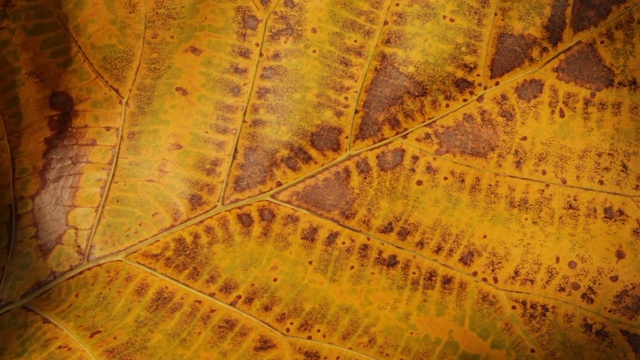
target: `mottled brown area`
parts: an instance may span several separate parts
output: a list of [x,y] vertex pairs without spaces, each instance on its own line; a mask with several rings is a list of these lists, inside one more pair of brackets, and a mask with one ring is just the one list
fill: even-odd
[[193,45],[188,48],[187,47],[187,51],[191,53],[196,56],[200,56],[201,55],[203,51],[199,48]]
[[464,78],[455,78],[457,79],[453,82],[457,90],[461,93],[463,93],[475,87],[474,83]]
[[603,218],[607,221],[611,221],[615,222],[620,221],[625,222],[628,216],[624,211],[623,209],[619,208],[617,210],[612,207],[613,206],[608,206],[603,209],[603,214],[604,212]]
[[318,130],[314,131],[311,135],[311,143],[312,147],[321,152],[329,151],[334,152],[338,152],[342,149],[341,144],[340,138],[343,132],[342,128],[331,126],[321,125]]
[[568,83],[572,83],[591,90],[600,91],[606,88],[613,86],[615,74],[613,70],[607,66],[594,45],[590,43],[579,42],[568,50],[565,55],[564,59],[561,59],[559,65],[554,70],[557,74],[557,78],[562,81]]
[[576,0],[573,4],[571,22],[571,26],[575,34],[576,33],[598,25],[610,15],[614,6],[625,2],[622,0]]
[[195,193],[190,195],[189,194],[188,200],[190,207],[191,211],[196,210],[206,204],[205,200],[202,195]]
[[396,168],[401,165],[404,159],[405,154],[405,150],[401,148],[396,148],[398,149],[386,150],[380,153],[376,157],[377,163],[380,170],[384,172],[392,170]]
[[465,266],[468,267],[472,265],[474,261],[475,255],[476,254],[472,251],[465,251],[460,257],[458,261]]
[[356,168],[359,174],[364,177],[368,176],[371,172],[372,169],[367,159],[365,158],[361,158],[363,159],[358,160],[356,164]]
[[568,0],[555,0],[552,5],[551,14],[547,21],[545,25],[545,29],[548,34],[547,40],[554,46],[555,46],[562,41],[564,30],[566,26],[566,10],[568,7]]
[[615,256],[617,260],[622,260],[626,258],[626,252],[622,249],[617,249],[615,252]]
[[355,196],[349,184],[351,176],[351,172],[348,168],[344,168],[336,172],[331,176],[324,179],[317,185],[306,185],[296,196],[297,200],[315,210],[327,213],[332,213],[337,211],[341,216],[348,219],[354,217],[354,208]]
[[611,303],[611,307],[609,311],[623,316],[632,321],[635,321],[640,315],[640,284],[636,283],[628,285],[622,290],[615,294]]
[[389,57],[384,56],[376,69],[374,77],[367,87],[366,91],[366,97],[362,108],[363,116],[356,135],[356,140],[364,140],[381,137],[383,126],[387,121],[393,129],[393,119],[397,119],[394,113],[401,110],[393,108],[400,106],[408,98],[424,97],[426,94],[426,87],[422,84],[400,70]]
[[253,189],[261,185],[266,185],[268,179],[274,176],[274,172],[275,160],[272,153],[266,153],[261,148],[249,145],[243,155],[243,161],[238,165],[241,175],[236,178],[234,182],[234,191],[241,192],[251,189]]
[[523,35],[517,35],[509,33],[501,33],[497,38],[495,51],[490,65],[491,79],[502,77],[508,73],[524,65],[526,61],[531,60],[532,52],[532,41]]
[[435,152],[436,155],[443,155],[449,153],[455,155],[462,154],[481,158],[485,158],[499,146],[499,134],[494,124],[488,119],[483,118],[480,122],[474,115],[468,114],[464,114],[462,119],[457,120],[453,126],[446,127],[442,130],[433,131],[439,142],[439,147]]
[[529,102],[535,99],[539,98],[542,93],[544,86],[544,81],[537,79],[530,79],[524,81],[516,87],[516,93],[519,99]]
[[620,330],[620,331],[631,348],[637,359],[640,359],[640,335],[623,329]]
[[235,10],[234,21],[235,25],[236,33],[238,40],[244,42],[250,40],[257,32],[258,26],[263,21],[253,14],[251,7],[245,6],[238,6]]

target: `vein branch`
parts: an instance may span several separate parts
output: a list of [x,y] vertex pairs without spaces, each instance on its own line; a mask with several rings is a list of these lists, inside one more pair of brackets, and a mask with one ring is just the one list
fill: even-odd
[[611,322],[625,325],[635,329],[639,329],[640,325],[612,319],[595,311],[585,308],[580,305],[563,300],[540,294],[532,293],[525,291],[507,289],[481,280],[450,265],[403,247],[399,245],[382,239],[370,233],[356,229],[348,225],[340,223],[323,215],[314,213],[294,205],[275,199],[269,199],[269,201],[326,221],[346,229],[390,246],[418,258],[453,272],[465,278],[470,282],[483,286],[489,287],[503,294],[505,293],[535,297],[559,303],[575,308]]
[[123,135],[128,103],[133,87],[138,75],[141,66],[143,55],[146,32],[146,20],[147,16],[146,9],[146,2],[143,1],[143,24],[144,28],[142,36],[140,54],[135,72],[132,80],[131,87],[127,93],[126,98],[121,100],[122,104],[119,126],[118,133],[118,138],[115,146],[115,150],[113,155],[113,159],[105,185],[96,214],[94,225],[91,230],[85,251],[83,261],[86,263],[89,259],[94,239],[103,214],[106,202],[112,185],[121,151]]
[[379,44],[383,28],[389,14],[392,2],[390,1],[388,4],[382,21],[375,36],[373,47],[368,57],[360,82],[359,90],[355,99],[354,108],[351,118],[350,130],[349,135],[347,141],[347,152],[350,153],[351,151],[354,134],[356,113],[357,111],[359,102],[363,92],[364,91],[365,81],[370,70],[371,64],[373,63],[373,59]]
[[10,206],[11,216],[10,221],[11,221],[9,237],[9,245],[7,257],[1,279],[0,280],[0,294],[6,280],[9,266],[13,255],[16,236],[16,227],[17,219],[15,199],[14,181],[13,162],[10,145],[8,138],[7,128],[5,124],[4,119],[0,113],[0,123],[4,135],[3,142],[5,143],[7,155],[9,159],[8,164],[9,168],[9,172],[8,176],[9,180],[9,195],[11,198],[11,202]]
[[89,58],[77,39],[64,21],[60,20],[60,22],[68,35],[71,39],[81,55],[92,71],[100,81],[114,93],[115,93],[120,100],[124,99],[120,93],[119,89],[110,84],[106,79],[98,70],[93,63]]
[[[228,160],[228,164],[218,200],[218,207],[224,205],[224,199],[229,183],[231,171],[235,156],[236,156],[239,142],[243,126],[245,122],[249,107],[249,105],[254,89],[258,74],[258,67],[260,63],[260,55],[264,46],[267,30],[268,23],[273,11],[272,9],[265,18],[262,30],[262,35],[259,48],[258,49],[258,53],[254,67],[253,75],[247,95],[242,116],[234,141],[234,145]],[[274,10],[279,4],[280,0],[273,7]]]
[[458,161],[451,158],[435,154],[419,147],[412,143],[402,140],[401,142],[405,145],[421,152],[440,159],[444,161],[469,168],[478,171],[515,179],[520,180],[552,185],[561,187],[593,192],[602,193],[616,196],[627,197],[631,195],[607,190],[597,189],[574,185],[564,184],[557,182],[546,181],[538,179],[501,172],[481,167],[473,166],[473,165]]
[[60,323],[54,319],[46,315],[35,307],[27,305],[24,305],[25,308],[36,313],[42,317],[46,319],[52,323],[63,331],[81,347],[82,347],[85,352],[93,359],[97,359],[95,355],[90,351],[88,347],[76,334],[72,332],[65,326]]

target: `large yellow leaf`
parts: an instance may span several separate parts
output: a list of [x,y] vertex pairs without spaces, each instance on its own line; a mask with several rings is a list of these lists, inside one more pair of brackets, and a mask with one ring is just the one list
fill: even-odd
[[0,358],[165,359],[197,358],[334,359],[444,359],[545,358],[640,359],[640,4],[630,0],[439,1],[435,0],[5,0],[0,7]]

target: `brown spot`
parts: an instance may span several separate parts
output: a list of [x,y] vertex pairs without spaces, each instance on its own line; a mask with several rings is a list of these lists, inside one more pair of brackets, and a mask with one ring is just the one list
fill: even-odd
[[203,51],[195,46],[191,45],[187,50],[189,52],[197,56],[199,56],[201,55]]
[[559,117],[561,118],[565,118],[565,111],[562,107],[560,108],[559,109]]
[[97,331],[93,331],[90,335],[89,338],[91,339],[103,332],[102,330],[95,330]]
[[559,66],[553,69],[557,74],[557,78],[562,81],[568,83],[572,83],[591,90],[599,91],[612,86],[614,83],[615,72],[607,66],[595,47],[590,43],[579,42],[568,50],[565,55],[564,59],[560,60]]
[[201,207],[206,204],[205,203],[204,198],[199,194],[195,193],[190,195],[189,196],[188,200],[191,210],[195,210]]
[[380,153],[376,156],[378,167],[384,172],[389,171],[396,168],[402,164],[405,154],[405,150],[401,148],[396,148],[398,149],[386,150]]
[[[49,118],[48,122],[48,126],[52,134],[44,140],[49,148],[59,146],[67,137],[73,122],[73,118],[75,115],[75,104],[73,98],[65,91],[51,93],[49,100],[49,108],[54,111],[58,112],[58,114]],[[47,149],[48,152],[51,149]]]
[[567,182],[566,178],[562,177],[561,176],[560,181],[564,186],[565,184],[566,186]]
[[356,136],[356,140],[364,140],[381,137],[383,131],[382,126],[386,118],[392,118],[402,111],[399,109],[392,109],[401,105],[409,97],[416,98],[426,96],[426,90],[423,85],[398,69],[387,56],[383,56],[372,81],[367,87],[366,91],[367,95],[362,110],[364,114]]
[[621,333],[625,338],[631,349],[635,355],[636,359],[640,358],[640,335],[635,333],[633,333],[623,329],[620,330]]
[[525,64],[525,62],[531,58],[532,50],[532,42],[523,35],[516,35],[509,33],[503,33],[498,36],[495,52],[490,65],[491,79],[500,77],[520,67]]
[[365,158],[361,158],[363,159],[358,160],[356,164],[356,168],[359,174],[363,175],[367,175],[371,173],[371,167],[367,159]]
[[567,263],[569,264],[567,264],[570,269],[575,269],[577,267],[577,263],[573,260],[572,260]]
[[576,33],[598,25],[602,21],[608,17],[612,13],[613,6],[625,2],[622,0],[577,0],[573,3],[571,25],[574,33]]
[[353,209],[355,197],[349,185],[349,181],[351,177],[351,171],[346,167],[341,170],[334,173],[333,176],[325,178],[317,185],[306,185],[300,192],[296,194],[297,200],[313,209],[327,213],[338,212],[345,218],[353,218]]
[[609,280],[614,283],[618,281],[619,280],[619,276],[617,275],[613,275],[609,277]]
[[458,261],[465,266],[471,266],[474,260],[475,253],[472,251],[467,251],[460,257]]
[[576,291],[580,290],[581,286],[580,284],[574,281],[569,284],[569,285],[572,290]]
[[263,335],[260,335],[259,340],[258,338],[257,343],[253,348],[253,350],[257,352],[265,352],[275,348],[277,348],[277,346],[272,339],[267,337]]
[[523,136],[518,140],[525,141],[528,139],[527,136]]
[[454,84],[457,90],[461,93],[463,93],[472,88],[475,87],[474,83],[464,78],[457,78],[454,82]]
[[190,95],[189,94],[188,90],[183,87],[178,86],[173,89],[181,95],[184,96]]
[[175,151],[183,149],[183,146],[180,144],[176,142],[170,145],[168,149],[170,151]]
[[617,249],[615,253],[615,257],[619,260],[617,261],[622,260],[626,258],[626,254],[624,250],[620,249]]
[[394,268],[400,263],[398,260],[396,255],[392,254],[386,260],[386,267],[389,268]]
[[519,99],[529,102],[538,98],[542,93],[544,86],[544,81],[537,79],[530,79],[522,82],[516,89],[516,93]]
[[311,33],[316,34],[317,32],[317,28],[313,27],[311,29]]
[[612,306],[610,312],[619,314],[627,318],[632,321],[635,321],[640,315],[640,284],[636,283],[628,285],[622,290],[615,295],[611,304]]
[[566,17],[565,13],[568,6],[568,0],[555,0],[552,5],[551,14],[547,21],[545,25],[545,29],[548,34],[547,40],[554,46],[561,42],[563,37],[563,33],[566,25]]
[[237,213],[237,218],[240,222],[241,224],[244,228],[248,228],[252,226],[254,222],[254,220],[250,213],[239,213],[238,215]]
[[622,209],[615,210],[612,206],[607,206],[609,207],[604,208],[604,219],[608,221],[618,221],[620,220],[624,222],[628,216]]
[[275,214],[273,210],[269,208],[260,208],[259,211],[259,215],[262,221],[271,222],[272,222],[275,217]]
[[341,149],[340,135],[341,137],[343,130],[338,127],[322,125],[320,128],[311,134],[311,145],[317,150],[321,152],[328,151],[335,152],[339,152]]
[[485,158],[498,147],[498,132],[494,125],[489,121],[477,121],[473,115],[468,114],[464,114],[462,119],[457,120],[454,125],[444,128],[444,130],[435,131],[435,135],[438,139],[440,147],[435,152],[436,155],[443,155],[447,153],[455,155],[462,154],[477,157]]

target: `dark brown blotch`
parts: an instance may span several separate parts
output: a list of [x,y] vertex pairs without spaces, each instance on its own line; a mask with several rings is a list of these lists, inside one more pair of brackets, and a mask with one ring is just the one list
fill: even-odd
[[338,212],[343,217],[348,219],[354,217],[354,204],[356,199],[350,186],[351,170],[344,168],[339,171],[337,171],[331,176],[324,179],[317,185],[307,185],[299,192],[296,195],[297,200],[302,203],[313,209],[328,213]]
[[48,118],[48,125],[51,135],[44,140],[48,147],[47,152],[53,148],[59,146],[69,135],[70,129],[73,124],[73,119],[75,115],[75,103],[70,94],[65,91],[59,91],[51,94],[49,98],[49,108],[58,113],[55,115]]
[[361,158],[363,159],[358,160],[356,164],[356,168],[359,174],[365,177],[370,174],[372,169],[367,159],[365,158]]
[[200,56],[201,55],[203,51],[197,47],[192,45],[185,51],[187,51],[191,53],[196,56]]
[[640,315],[640,284],[636,283],[628,285],[622,290],[615,294],[612,302],[610,311],[625,317],[634,322]]
[[495,52],[491,61],[490,70],[492,79],[501,77],[522,66],[531,59],[532,51],[532,40],[523,35],[517,35],[510,33],[501,33],[497,39]]
[[640,335],[626,330],[625,329],[621,329],[620,331],[631,348],[631,349],[635,355],[636,358],[640,358]]
[[466,91],[475,87],[474,83],[464,78],[456,78],[455,82],[454,80],[454,85],[459,92],[461,93],[465,93]]
[[264,207],[259,209],[259,215],[261,220],[267,222],[272,222],[275,218],[275,214],[273,210],[267,207]]
[[356,135],[356,140],[365,140],[374,138],[378,138],[382,135],[384,120],[393,119],[397,119],[397,113],[401,111],[395,108],[401,105],[408,98],[416,98],[426,96],[426,87],[422,84],[400,70],[386,54],[381,60],[380,64],[376,69],[375,74],[371,82],[367,87],[366,92],[366,97],[362,109],[364,114]]
[[376,157],[378,166],[380,170],[384,172],[392,170],[396,168],[401,165],[404,159],[405,153],[405,149],[398,148],[396,149],[386,150],[380,153]]
[[577,266],[577,262],[573,260],[570,260],[567,265],[570,269],[575,269]]
[[260,335],[259,339],[257,340],[256,344],[253,348],[254,351],[259,352],[266,352],[275,348],[277,348],[277,346],[274,341],[270,338],[263,335]]
[[183,87],[179,86],[175,87],[174,90],[178,93],[183,96],[188,96],[189,94],[188,90]]
[[544,86],[544,81],[537,79],[530,79],[522,82],[516,89],[516,93],[519,99],[529,102],[535,99],[539,98],[542,93]]
[[188,200],[190,207],[192,211],[197,209],[205,205],[205,201],[202,195],[196,193],[192,193],[194,194],[189,195]]
[[548,34],[547,40],[554,46],[555,46],[562,41],[564,30],[566,26],[566,10],[568,7],[568,0],[555,0],[552,5],[551,14],[547,21],[545,25],[545,29]]
[[442,130],[436,130],[434,133],[438,140],[440,146],[435,152],[436,155],[443,155],[449,153],[455,155],[461,154],[481,158],[485,158],[499,146],[499,136],[498,131],[493,122],[488,119],[478,121],[475,116],[468,114],[464,114],[462,119],[457,120],[452,126],[446,127]]
[[342,149],[341,144],[340,138],[343,132],[341,128],[333,126],[322,125],[316,131],[311,134],[311,143],[312,147],[321,152],[329,151],[338,153]]
[[237,213],[237,218],[241,225],[245,228],[249,228],[253,225],[254,221],[253,216],[249,213],[239,213],[238,215]]
[[579,42],[566,52],[564,59],[561,59],[559,65],[553,69],[557,74],[557,78],[562,81],[568,83],[572,83],[590,90],[600,91],[614,85],[615,72],[607,66],[594,45],[590,43]]
[[625,0],[574,0],[572,11],[571,26],[574,33],[577,33],[587,29],[598,25],[610,15],[614,6],[623,3]]
[[618,261],[626,258],[626,252],[622,249],[617,249],[615,252],[615,256]]

